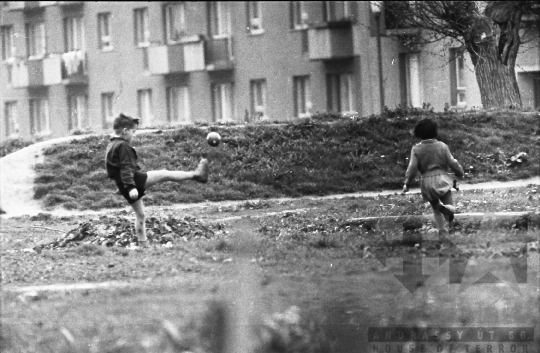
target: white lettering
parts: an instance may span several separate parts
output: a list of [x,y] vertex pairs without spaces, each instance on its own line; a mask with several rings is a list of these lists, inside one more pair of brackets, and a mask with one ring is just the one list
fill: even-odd
[[439,335],[439,331],[437,329],[434,333],[435,338],[438,340],[440,339]]

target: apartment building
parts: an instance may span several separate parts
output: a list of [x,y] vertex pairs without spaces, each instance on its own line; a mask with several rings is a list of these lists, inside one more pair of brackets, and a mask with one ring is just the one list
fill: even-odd
[[[142,126],[204,122],[240,122],[260,120],[285,121],[320,112],[337,112],[364,116],[380,112],[382,104],[392,108],[401,103],[417,107],[428,101],[438,111],[447,104],[460,108],[482,107],[471,62],[460,50],[439,44],[418,48],[404,46],[404,33],[386,30],[384,14],[379,18],[369,1],[332,1],[162,2],[0,1],[1,48],[0,81],[0,139],[37,137],[46,138],[65,136],[76,130],[109,131],[113,120],[119,112],[140,117]],[[530,50],[519,76],[524,100],[534,107],[539,106],[537,76],[539,69],[538,48]]]

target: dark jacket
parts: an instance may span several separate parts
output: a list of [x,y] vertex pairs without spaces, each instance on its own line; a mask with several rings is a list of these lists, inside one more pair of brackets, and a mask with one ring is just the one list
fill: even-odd
[[106,162],[107,174],[109,178],[114,179],[117,183],[121,182],[128,191],[136,187],[134,180],[134,172],[135,172],[141,169],[137,163],[138,156],[134,148],[130,146],[126,140],[120,137],[112,137],[106,151]]

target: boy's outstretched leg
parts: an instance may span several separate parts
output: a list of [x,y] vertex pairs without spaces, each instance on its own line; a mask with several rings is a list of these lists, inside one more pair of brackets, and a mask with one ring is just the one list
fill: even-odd
[[202,183],[206,183],[208,179],[208,163],[207,159],[201,159],[197,168],[193,171],[178,171],[160,170],[148,171],[147,174],[148,176],[144,187],[147,189],[154,185],[168,181],[179,182],[190,180],[194,180]]
[[148,241],[146,235],[145,220],[145,216],[144,207],[142,199],[138,199],[135,203],[131,204],[132,207],[135,212],[136,217],[135,224],[135,230],[138,241],[140,247],[148,247]]

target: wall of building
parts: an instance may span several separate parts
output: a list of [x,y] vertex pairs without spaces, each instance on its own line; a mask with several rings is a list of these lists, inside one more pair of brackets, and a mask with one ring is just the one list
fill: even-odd
[[[66,15],[83,14],[87,55],[88,84],[78,85],[58,84],[46,87],[30,88],[12,88],[7,85],[7,73],[5,64],[0,67],[0,139],[6,139],[3,103],[15,99],[18,103],[20,135],[26,138],[31,136],[29,99],[37,97],[49,97],[52,137],[70,134],[68,96],[75,94],[85,94],[88,98],[88,116],[92,130],[99,132],[102,128],[101,93],[115,92],[113,115],[123,112],[137,117],[137,90],[152,89],[153,121],[143,121],[143,125],[167,124],[167,88],[173,86],[189,86],[192,122],[212,122],[213,116],[211,84],[229,82],[234,83],[234,120],[243,122],[246,110],[250,112],[250,80],[267,79],[267,115],[270,120],[289,120],[294,118],[293,76],[309,75],[312,107],[311,112],[325,112],[327,108],[326,75],[332,73],[351,73],[356,106],[352,108],[362,116],[377,114],[381,109],[379,90],[379,59],[374,17],[368,1],[355,2],[353,7],[355,20],[352,25],[352,57],[340,59],[311,60],[309,51],[303,51],[307,30],[291,29],[290,1],[261,2],[263,34],[250,34],[247,30],[246,2],[229,2],[231,31],[234,65],[232,70],[200,71],[163,75],[151,74],[144,66],[146,49],[137,47],[134,42],[133,10],[147,6],[150,18],[150,40],[152,44],[164,44],[163,6],[167,2],[85,2],[79,5],[63,6],[55,5],[28,12],[0,10],[0,24],[14,24],[15,34],[14,41],[18,56],[26,57],[25,22],[30,19],[42,17],[46,23],[47,53],[64,53],[64,33],[62,20]],[[429,103],[439,112],[451,101],[449,55],[449,43],[431,44],[416,50],[420,55],[421,102]],[[399,38],[381,31],[381,42],[383,77],[384,103],[391,110],[403,102],[403,67],[401,61],[403,54],[412,51],[403,46]],[[516,68],[524,105],[534,104],[535,95],[533,79],[530,73],[539,71],[538,47],[531,46],[520,54]],[[208,2],[186,2],[186,21],[189,34],[208,35]],[[99,50],[97,14],[102,12],[111,12],[111,31],[114,50],[109,52]],[[465,56],[465,81],[467,85],[467,104],[464,108],[481,107],[480,95],[470,57]],[[306,4],[310,25],[322,24],[323,19],[323,2],[313,1]]]

